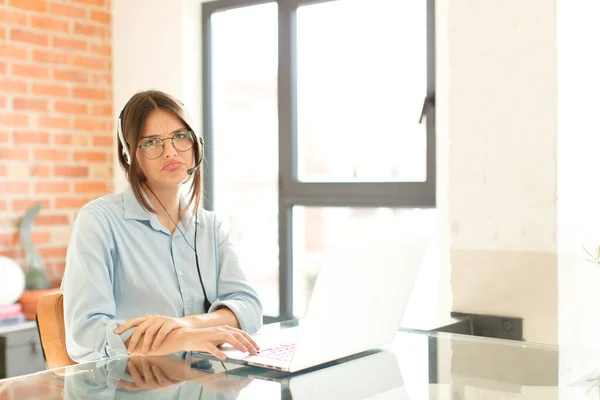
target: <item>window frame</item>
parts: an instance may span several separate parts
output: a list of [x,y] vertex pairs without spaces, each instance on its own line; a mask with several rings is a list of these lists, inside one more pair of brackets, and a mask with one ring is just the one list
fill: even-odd
[[[424,97],[422,115],[414,118],[426,124],[427,162],[426,182],[304,182],[298,180],[297,110],[296,75],[297,64],[296,43],[296,13],[297,7],[340,0],[215,0],[202,3],[202,94],[203,134],[205,141],[205,163],[204,167],[205,209],[214,210],[213,140],[212,77],[212,34],[211,17],[215,13],[233,9],[271,3],[278,3],[278,95],[279,141],[278,145],[279,259],[279,317],[264,316],[264,323],[293,319],[293,262],[292,245],[293,241],[292,210],[294,206],[435,208],[436,204],[436,144],[435,121],[435,0],[424,0],[427,4],[427,89]],[[364,0],[365,8],[370,6],[368,0]]]

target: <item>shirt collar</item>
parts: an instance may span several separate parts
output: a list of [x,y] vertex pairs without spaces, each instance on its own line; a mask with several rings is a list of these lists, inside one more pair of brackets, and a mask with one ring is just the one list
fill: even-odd
[[[124,199],[124,215],[125,219],[145,220],[153,222],[156,218],[156,224],[158,221],[155,214],[151,213],[140,204],[135,195],[131,186],[127,186],[123,193]],[[188,208],[185,212],[181,213],[184,208],[185,210],[186,202],[185,196],[181,195],[179,203],[180,213],[180,218],[186,230],[190,228],[193,218],[192,207]],[[151,203],[146,193],[142,191],[142,195],[149,204]]]
[[[150,220],[151,215],[149,211],[144,208],[139,202],[136,197],[131,186],[127,186],[123,193],[124,199],[124,215],[125,219]],[[142,194],[148,203],[150,203],[148,198],[143,191]]]

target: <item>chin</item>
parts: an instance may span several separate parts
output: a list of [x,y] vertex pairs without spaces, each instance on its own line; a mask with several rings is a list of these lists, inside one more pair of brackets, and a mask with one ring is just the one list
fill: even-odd
[[155,185],[172,187],[173,186],[179,186],[183,184],[188,178],[187,171],[183,169],[181,173],[171,173],[170,176],[160,176],[153,180]]

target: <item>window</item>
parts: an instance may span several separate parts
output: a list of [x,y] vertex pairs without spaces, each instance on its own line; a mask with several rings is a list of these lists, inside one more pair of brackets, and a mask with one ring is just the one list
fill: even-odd
[[418,209],[435,207],[435,161],[433,1],[400,2],[396,0],[282,0],[278,1],[242,0],[218,0],[203,3],[203,115],[207,165],[205,169],[206,207],[217,211],[228,223],[244,267],[263,300],[267,322],[304,315],[320,261],[346,228],[370,230],[389,222],[403,224],[422,214]]

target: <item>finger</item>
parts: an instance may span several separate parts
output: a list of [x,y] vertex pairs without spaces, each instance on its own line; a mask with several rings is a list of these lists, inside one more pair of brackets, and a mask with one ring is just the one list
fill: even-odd
[[227,357],[224,352],[220,350],[214,345],[210,343],[205,343],[204,348],[204,352],[208,353],[220,359],[220,360],[224,360],[228,358]]
[[134,363],[130,361],[127,364],[129,374],[131,375],[135,383],[139,384],[140,383],[144,382],[144,380],[138,369]]
[[151,368],[160,386],[169,386],[178,383],[167,378],[163,372],[155,365]]
[[253,344],[248,338],[248,337],[244,335],[240,332],[232,332],[232,335],[245,346],[250,354],[256,354],[258,349],[255,348]]
[[250,342],[255,349],[259,351],[260,347],[256,341],[245,331],[231,327],[226,327],[231,331],[236,332],[240,334],[249,342]]
[[168,333],[172,331],[172,328],[167,325],[163,325],[156,336],[152,345],[152,349],[156,349],[157,348],[161,345]]
[[226,333],[222,333],[221,338],[221,343],[228,343],[238,350],[244,352],[248,352],[248,349],[232,334],[228,332]]
[[142,390],[141,388],[132,383],[125,381],[122,380],[118,381],[118,386],[127,390],[128,391],[137,391]]
[[120,334],[133,327],[137,326],[145,321],[148,317],[136,317],[138,318],[134,318],[130,319],[119,326],[114,332],[116,334]]
[[251,335],[244,331],[240,331],[245,338],[253,345],[256,350],[260,350],[260,346],[258,344]]
[[152,324],[152,320],[146,320],[145,322],[135,328],[134,332],[129,341],[128,351],[131,353],[137,346],[138,343],[140,339],[145,332],[148,327]]
[[156,334],[161,328],[163,324],[160,320],[156,320],[153,324],[149,326],[145,333],[145,335],[142,346],[142,354],[147,354],[153,341]]
[[150,365],[147,359],[143,358],[141,361],[142,369],[145,381],[148,384],[152,383],[155,381],[155,377],[152,371],[151,370]]

